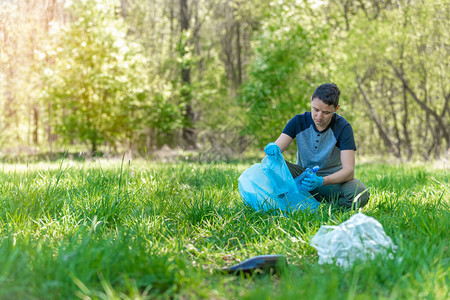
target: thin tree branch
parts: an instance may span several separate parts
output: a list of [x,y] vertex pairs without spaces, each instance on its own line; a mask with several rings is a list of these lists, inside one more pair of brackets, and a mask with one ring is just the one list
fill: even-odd
[[438,123],[444,134],[444,137],[448,145],[450,142],[450,137],[446,127],[441,117],[433,110],[423,101],[420,100],[414,91],[413,91],[408,82],[400,71],[396,68],[392,62],[388,60],[387,63],[391,66],[394,71],[396,76],[401,80],[409,94],[411,95],[415,102],[419,104],[420,107],[434,117],[435,119]]
[[360,75],[356,75],[356,80],[358,84],[358,87],[369,110],[370,115],[371,119],[375,122],[376,125],[381,138],[383,139],[385,145],[393,151],[396,157],[400,157],[401,155],[394,145],[394,144],[391,139],[383,128],[382,122],[381,121],[376,114],[371,103],[368,96],[363,87],[363,85],[359,76]]

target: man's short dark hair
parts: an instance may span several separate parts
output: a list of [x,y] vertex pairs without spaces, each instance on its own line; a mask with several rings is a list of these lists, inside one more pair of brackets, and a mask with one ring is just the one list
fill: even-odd
[[328,105],[332,105],[336,108],[339,104],[339,101],[340,91],[336,84],[332,83],[324,83],[317,87],[313,94],[312,98],[310,99],[315,100],[313,99],[317,98],[322,101]]

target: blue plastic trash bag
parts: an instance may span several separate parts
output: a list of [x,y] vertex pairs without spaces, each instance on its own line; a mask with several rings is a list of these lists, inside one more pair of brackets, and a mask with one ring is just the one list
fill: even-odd
[[309,192],[303,190],[299,190],[296,182],[292,176],[281,153],[275,155],[265,156],[261,162],[252,166],[243,172],[239,178],[239,190],[242,200],[256,210],[261,210],[265,211],[274,209],[286,212],[291,212],[298,209],[303,210],[308,209],[313,213],[320,204]]

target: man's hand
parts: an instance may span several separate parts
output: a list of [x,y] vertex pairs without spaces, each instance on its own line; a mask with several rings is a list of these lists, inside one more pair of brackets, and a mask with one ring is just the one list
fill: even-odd
[[272,142],[271,142],[264,148],[264,152],[269,156],[275,156],[281,153],[281,151],[278,145]]
[[310,191],[311,191],[323,185],[323,181],[324,181],[323,177],[318,176],[314,173],[306,173],[305,171],[305,176],[303,180],[301,181],[301,185],[305,190]]

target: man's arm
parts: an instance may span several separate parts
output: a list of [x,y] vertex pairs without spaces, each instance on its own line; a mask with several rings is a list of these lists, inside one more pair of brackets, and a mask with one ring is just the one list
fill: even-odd
[[287,149],[290,144],[293,140],[289,135],[282,133],[279,137],[275,142],[279,147],[281,151],[282,152]]
[[273,156],[277,155],[284,151],[289,145],[292,141],[293,140],[290,136],[283,133],[282,133],[276,141],[270,143],[264,148],[264,152],[267,154],[265,155]]
[[351,180],[354,178],[355,160],[355,150],[344,150],[340,152],[341,161],[342,165],[342,169],[334,173],[324,177],[323,185],[329,185],[343,183]]

